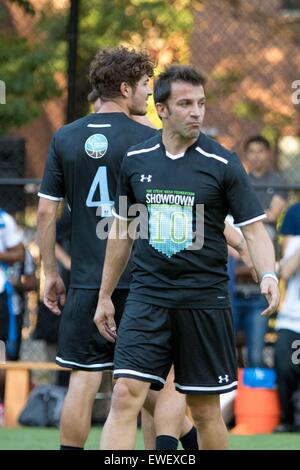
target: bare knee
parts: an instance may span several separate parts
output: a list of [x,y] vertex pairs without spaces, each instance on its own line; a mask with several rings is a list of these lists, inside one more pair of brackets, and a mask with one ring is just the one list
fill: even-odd
[[118,379],[114,387],[112,396],[111,405],[111,410],[116,412],[121,411],[133,411],[138,413],[143,403],[142,397],[143,391],[138,387],[136,387],[132,380],[122,379]]
[[219,397],[217,396],[207,397],[209,396],[201,396],[197,397],[193,396],[191,397],[187,397],[187,402],[190,407],[193,419],[196,427],[200,429],[218,421],[222,418],[220,406]]

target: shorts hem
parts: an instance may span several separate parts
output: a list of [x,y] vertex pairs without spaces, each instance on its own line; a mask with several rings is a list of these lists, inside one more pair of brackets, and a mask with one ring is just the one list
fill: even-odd
[[113,362],[109,362],[97,364],[85,364],[74,361],[67,360],[63,359],[62,358],[57,356],[55,361],[59,366],[76,370],[91,371],[96,371],[113,370],[114,365]]
[[156,390],[159,390],[163,388],[166,382],[165,380],[158,376],[155,376],[151,374],[147,374],[142,372],[128,369],[115,369],[113,373],[113,378],[115,379],[119,378],[124,377],[128,378],[145,382],[149,382],[154,385]]
[[237,389],[238,384],[238,380],[231,383],[231,384],[223,386],[197,386],[181,385],[177,383],[174,383],[176,389],[179,393],[197,395],[217,395],[227,393]]

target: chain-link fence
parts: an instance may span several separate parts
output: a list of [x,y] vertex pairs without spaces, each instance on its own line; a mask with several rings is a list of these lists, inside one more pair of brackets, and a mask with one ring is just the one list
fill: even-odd
[[[295,2],[293,10],[286,10],[287,2],[277,0],[225,1],[212,0],[199,3],[199,7],[195,14],[194,30],[191,41],[192,62],[208,79],[207,87],[208,101],[206,117],[206,124],[220,140],[243,156],[243,146],[246,139],[251,136],[262,133],[271,141],[275,151],[275,165],[279,156],[278,166],[290,165],[298,171],[293,176],[300,180],[300,145],[283,139],[288,136],[297,137],[300,131],[300,101],[299,97],[300,75],[300,28],[299,17],[295,13],[300,13],[300,3]],[[285,162],[287,151],[289,162]]]

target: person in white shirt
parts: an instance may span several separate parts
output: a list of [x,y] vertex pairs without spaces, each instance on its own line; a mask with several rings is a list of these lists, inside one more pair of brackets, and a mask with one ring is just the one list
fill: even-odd
[[7,359],[12,359],[16,357],[17,337],[17,320],[14,310],[13,291],[13,287],[9,277],[10,268],[15,262],[24,262],[24,248],[22,242],[22,234],[18,229],[14,218],[0,208],[0,341],[4,342],[6,346],[6,355]]
[[290,236],[286,241],[285,253],[283,258],[280,263],[280,271],[281,277],[286,283],[286,295],[277,317],[276,328],[278,332],[278,337],[275,349],[275,366],[277,374],[279,395],[281,407],[281,424],[275,428],[274,432],[300,432],[300,428],[297,427],[294,422],[294,408],[292,398],[294,393],[300,385],[300,362],[299,358],[300,334],[300,235],[295,236]]

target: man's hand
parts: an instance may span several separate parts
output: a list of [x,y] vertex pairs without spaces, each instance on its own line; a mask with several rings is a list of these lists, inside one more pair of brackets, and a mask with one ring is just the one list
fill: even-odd
[[265,277],[260,284],[261,294],[265,295],[269,305],[267,309],[266,309],[260,314],[263,316],[269,316],[275,312],[277,311],[280,299],[280,296],[278,284],[275,279],[274,279],[270,277]]
[[104,298],[99,298],[97,307],[94,318],[94,321],[101,335],[107,340],[113,343],[115,342],[117,334],[116,333],[116,326],[114,318],[115,314],[115,309],[110,297]]
[[63,281],[59,275],[53,276],[46,276],[45,284],[44,297],[44,303],[48,308],[50,310],[56,315],[60,315],[61,311],[59,305],[63,306],[65,304],[66,290]]

